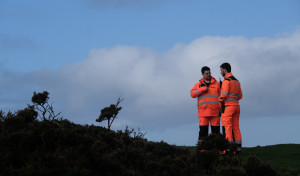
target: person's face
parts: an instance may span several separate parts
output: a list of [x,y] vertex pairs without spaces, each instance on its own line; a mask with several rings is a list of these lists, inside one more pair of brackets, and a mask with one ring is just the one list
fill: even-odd
[[226,70],[222,68],[220,68],[220,74],[224,77],[226,74]]
[[209,80],[211,79],[211,74],[210,70],[205,70],[203,74],[202,74],[204,78],[204,79]]

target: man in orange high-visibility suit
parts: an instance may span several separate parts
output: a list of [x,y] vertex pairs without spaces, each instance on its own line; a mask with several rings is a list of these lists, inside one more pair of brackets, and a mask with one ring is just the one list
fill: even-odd
[[219,99],[220,91],[220,85],[218,81],[213,77],[211,75],[210,68],[206,66],[204,66],[201,70],[203,78],[197,83],[193,87],[190,92],[192,98],[197,98],[198,111],[199,123],[199,130],[198,145],[201,145],[202,141],[204,137],[208,136],[208,132],[209,122],[211,125],[211,132],[214,134],[219,134],[220,132],[220,115],[219,117],[220,105]]
[[240,109],[239,100],[242,99],[242,92],[240,82],[235,78],[231,72],[231,67],[229,63],[223,63],[220,67],[221,74],[224,78],[221,89],[221,94],[220,99],[219,97],[220,102],[225,104],[225,108],[224,112],[221,116],[222,119],[223,133],[225,132],[226,139],[231,143],[235,142],[237,145],[236,153],[237,151],[237,153],[241,152],[242,140],[239,124]]

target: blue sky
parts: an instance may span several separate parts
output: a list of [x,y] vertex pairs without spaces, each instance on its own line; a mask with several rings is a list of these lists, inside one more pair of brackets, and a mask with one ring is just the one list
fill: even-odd
[[[177,43],[188,43],[202,36],[227,36],[264,37],[271,37],[295,30],[300,20],[300,3],[296,1],[202,1],[190,0],[186,1],[174,0],[155,1],[145,0],[140,1],[128,0],[116,0],[112,1],[98,0],[53,1],[21,0],[1,0],[0,5],[1,33],[1,56],[8,68],[27,71],[43,68],[57,69],[63,65],[82,60],[88,56],[88,52],[94,48],[109,48],[118,45],[126,45],[152,48],[159,51],[165,51],[171,48]],[[16,66],[16,62],[24,66]]]
[[[126,125],[139,128],[147,133],[146,138],[157,141],[162,140],[179,145],[194,145],[197,137],[198,127],[196,101],[189,96],[189,91],[201,77],[200,68],[205,65],[210,66],[214,77],[219,78],[219,65],[229,61],[233,67],[233,73],[241,81],[245,96],[242,101],[241,128],[245,146],[268,145],[280,143],[300,143],[300,139],[293,133],[300,121],[299,103],[297,93],[300,87],[298,67],[300,63],[300,29],[300,2],[295,0],[279,1],[244,1],[230,0],[226,1],[166,0],[162,1],[154,0],[76,0],[72,1],[0,0],[0,79],[2,83],[0,90],[0,108],[6,111],[24,107],[29,102],[33,92],[46,90],[50,91],[50,99],[65,118],[78,123],[94,123],[102,108],[116,101],[119,96],[124,97],[123,109],[113,128],[124,129]],[[268,139],[262,134],[268,134]]]

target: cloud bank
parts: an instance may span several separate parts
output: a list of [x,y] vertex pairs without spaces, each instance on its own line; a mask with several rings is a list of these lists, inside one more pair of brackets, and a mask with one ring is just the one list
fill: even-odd
[[240,102],[241,106],[241,117],[248,118],[267,116],[300,115],[299,106],[300,74],[298,70],[300,63],[300,30],[289,35],[272,38],[257,38],[208,36],[199,38],[188,44],[178,44],[164,54],[149,48],[142,48],[130,46],[117,46],[113,48],[104,48],[91,50],[89,57],[80,62],[65,66],[58,71],[42,70],[24,74],[8,72],[2,69],[0,78],[2,83],[0,87],[1,95],[1,107],[5,110],[21,107],[29,103],[33,91],[41,91],[46,90],[50,92],[50,102],[54,102],[54,106],[57,111],[61,111],[65,118],[84,124],[94,123],[102,108],[116,102],[117,98],[121,97],[125,99],[121,104],[124,108],[119,115],[119,119],[115,120],[114,128],[124,127],[125,125],[141,127],[143,129],[161,129],[197,123],[197,116],[196,99],[190,98],[190,90],[201,77],[201,67],[210,66],[213,77],[220,79],[219,66],[224,62],[229,62],[232,66],[232,72],[241,83],[244,97]]

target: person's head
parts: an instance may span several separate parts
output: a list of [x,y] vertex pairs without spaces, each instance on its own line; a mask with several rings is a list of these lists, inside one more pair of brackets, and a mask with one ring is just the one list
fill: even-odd
[[222,76],[224,77],[226,74],[231,72],[231,67],[229,63],[223,63],[220,67],[220,71]]
[[203,78],[204,76],[204,79],[209,80],[211,79],[211,75],[210,68],[206,66],[202,67],[201,71],[202,73]]

